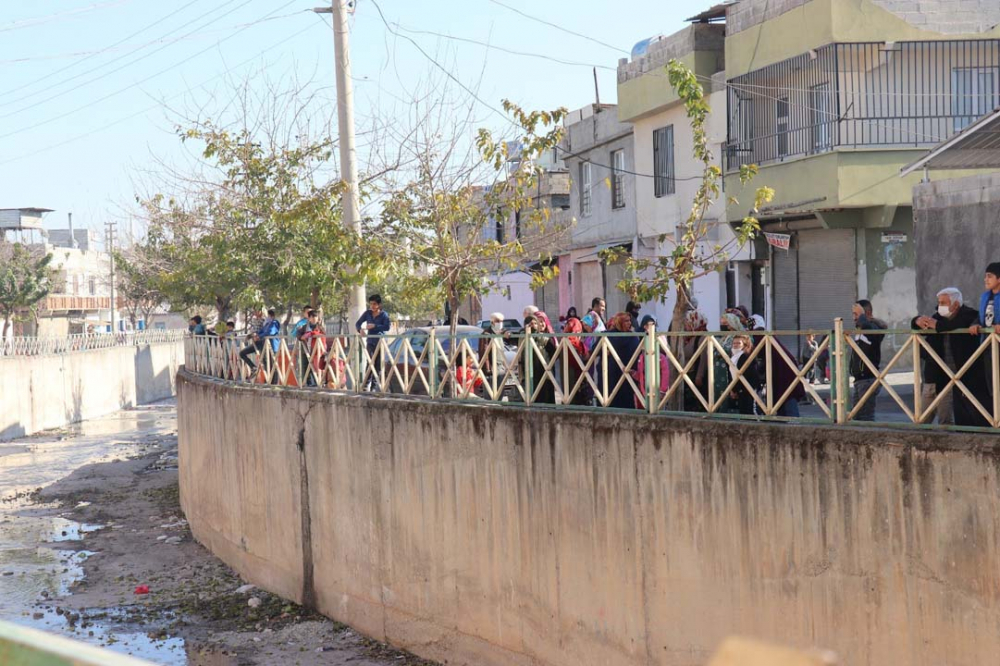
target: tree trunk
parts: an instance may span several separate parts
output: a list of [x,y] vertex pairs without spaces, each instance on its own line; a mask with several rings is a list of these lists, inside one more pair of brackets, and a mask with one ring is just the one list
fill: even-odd
[[231,306],[231,297],[216,296],[216,307],[219,320],[226,321],[228,317]]
[[[687,290],[681,284],[676,287],[676,297],[670,327],[671,332],[683,333],[685,329],[685,321],[689,305]],[[670,347],[680,366],[684,367],[687,361],[684,346],[684,335],[677,335],[670,338]],[[684,388],[683,386],[675,392],[670,401],[670,411],[683,411],[684,399]],[[677,381],[685,383],[678,374]]]
[[2,334],[0,334],[0,340],[6,341],[7,335],[10,325],[10,313],[6,312],[5,311],[2,330]]

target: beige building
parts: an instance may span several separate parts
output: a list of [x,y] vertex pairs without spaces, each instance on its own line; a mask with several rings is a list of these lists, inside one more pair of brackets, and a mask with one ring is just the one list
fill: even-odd
[[[759,163],[761,171],[753,186],[768,185],[776,191],[775,203],[761,217],[766,231],[791,235],[790,250],[771,250],[768,273],[772,325],[781,329],[830,329],[835,316],[850,320],[850,304],[859,297],[872,300],[876,315],[893,327],[905,327],[918,311],[913,234],[912,188],[922,177],[918,172],[900,179],[900,169],[1000,104],[1000,4],[994,0],[743,0],[724,8],[726,67],[728,93],[726,194],[741,195],[735,172],[741,164]],[[745,214],[744,206],[731,206],[726,214],[731,222]],[[889,348],[902,342],[889,337]]]
[[[640,42],[630,59],[621,59],[618,68],[618,118],[633,127],[635,162],[636,256],[668,256],[676,246],[678,231],[690,214],[691,206],[701,182],[702,166],[692,156],[694,137],[684,106],[671,86],[665,69],[668,62],[675,59],[687,65],[699,78],[712,109],[707,125],[708,137],[715,154],[715,162],[721,165],[726,138],[725,25],[698,22],[674,34]],[[740,248],[725,218],[725,199],[721,196],[704,217],[711,230],[700,250],[707,255],[717,246],[727,248],[730,261],[726,271],[703,276],[693,283],[693,292],[703,313],[715,324],[724,308],[743,304],[758,312],[765,311],[764,294],[757,281],[751,280],[753,248]],[[662,323],[669,321],[674,303],[672,294],[664,303],[652,304]]]

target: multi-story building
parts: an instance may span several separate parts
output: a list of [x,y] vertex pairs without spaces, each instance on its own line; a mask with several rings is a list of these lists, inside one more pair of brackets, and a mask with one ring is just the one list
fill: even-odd
[[[721,163],[726,134],[725,53],[725,25],[709,22],[725,14],[719,9],[671,36],[661,36],[638,43],[630,59],[621,59],[618,68],[618,119],[633,126],[634,137],[635,255],[648,257],[669,255],[676,246],[679,230],[688,217],[701,179],[703,166],[693,158],[693,133],[684,105],[669,83],[665,65],[673,58],[687,65],[699,78],[713,111],[708,118],[706,129],[717,163]],[[692,290],[700,308],[712,322],[717,322],[723,309],[742,303],[761,313],[764,299],[757,280],[752,279],[752,248],[740,248],[725,218],[725,200],[721,197],[704,216],[710,234],[703,241],[703,251],[710,252],[717,246],[726,249],[730,259],[727,271],[714,272],[695,280]],[[649,304],[646,309],[658,313],[662,327],[669,321],[675,303],[672,292],[663,303]]]
[[[791,236],[788,251],[769,247],[770,321],[775,329],[830,329],[835,316],[850,320],[851,303],[860,297],[872,300],[876,315],[892,326],[904,326],[917,311],[911,191],[921,174],[899,178],[899,171],[926,149],[955,134],[1000,103],[1000,3],[992,0],[743,0],[725,8],[728,104],[726,162],[726,195],[741,194],[736,172],[740,164],[758,163],[761,171],[753,186],[768,185],[776,190],[775,202],[760,216],[765,231]],[[745,206],[730,206],[727,217],[734,222],[746,214]]]
[[635,158],[632,126],[619,121],[617,106],[593,104],[570,113],[565,120],[565,134],[560,153],[566,165],[572,183],[570,209],[574,221],[567,250],[560,257],[559,287],[570,297],[561,312],[574,304],[581,316],[587,311],[593,298],[599,296],[604,297],[610,314],[624,310],[628,297],[617,286],[624,276],[624,260],[607,261],[600,255],[604,249],[617,248],[631,254],[636,238],[636,205]]
[[83,333],[88,331],[107,332],[111,330],[112,304],[110,282],[110,258],[107,253],[98,249],[94,233],[86,229],[43,229],[43,216],[53,211],[39,208],[0,209],[0,233],[9,234],[12,240],[25,243],[37,249],[39,253],[52,254],[50,267],[53,272],[52,287],[49,294],[35,306],[35,318],[20,318],[10,332],[16,335],[57,336]]

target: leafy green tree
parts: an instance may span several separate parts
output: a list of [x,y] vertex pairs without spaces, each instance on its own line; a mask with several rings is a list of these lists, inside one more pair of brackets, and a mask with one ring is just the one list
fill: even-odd
[[6,338],[13,316],[18,312],[25,309],[32,309],[49,294],[52,272],[49,266],[52,259],[52,254],[41,254],[20,243],[9,243],[0,239],[0,312],[3,316],[3,326],[0,339]]
[[[455,145],[436,145],[418,155],[414,179],[385,197],[379,226],[372,231],[391,253],[414,267],[406,282],[406,293],[449,303],[451,334],[455,334],[459,305],[466,299],[486,294],[494,284],[493,276],[543,258],[552,248],[554,239],[566,231],[553,222],[549,209],[535,206],[534,191],[542,171],[535,161],[558,144],[563,132],[559,125],[567,110],[527,112],[506,99],[502,104],[519,129],[518,156],[509,154],[510,143],[498,140],[489,130],[480,129],[475,140],[476,154],[471,164],[452,164]],[[496,239],[496,211],[520,212],[521,235]],[[553,277],[557,271],[552,266],[535,274],[539,284]]]
[[315,308],[353,284],[375,275],[381,265],[367,260],[370,244],[351,233],[341,224],[339,200],[344,183],[334,178],[323,178],[332,154],[332,140],[303,141],[291,146],[256,138],[248,128],[234,132],[206,121],[178,131],[183,141],[201,143],[201,156],[218,177],[209,181],[202,180],[194,194],[181,199],[160,194],[141,201],[149,224],[147,242],[151,253],[159,257],[159,283],[165,297],[176,307],[214,305],[222,319],[234,308],[274,304],[289,305],[311,303]]
[[[750,242],[760,231],[759,222],[755,216],[760,207],[773,199],[774,191],[766,187],[758,188],[754,193],[749,213],[735,228],[735,240],[724,245],[710,242],[710,238],[717,237],[713,228],[726,222],[706,219],[706,215],[721,195],[722,169],[716,164],[706,129],[706,121],[711,111],[702,87],[694,73],[685,65],[672,59],[666,67],[670,83],[683,103],[693,131],[695,159],[702,165],[701,180],[687,218],[679,227],[680,234],[670,254],[649,258],[634,258],[613,250],[603,253],[606,259],[625,259],[625,277],[618,285],[621,290],[642,301],[662,301],[673,291],[676,296],[672,317],[672,330],[682,331],[685,316],[690,306],[690,289],[695,279],[723,269],[734,251]],[[756,165],[742,165],[739,171],[739,180],[746,187],[757,173]],[[672,339],[672,351],[684,363],[683,345],[680,337]],[[675,236],[664,234],[659,237],[660,244],[672,240]],[[728,201],[734,205],[740,203],[732,196]]]

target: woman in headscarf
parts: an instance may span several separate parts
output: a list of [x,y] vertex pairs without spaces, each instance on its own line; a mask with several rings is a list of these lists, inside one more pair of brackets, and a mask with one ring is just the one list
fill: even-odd
[[[708,351],[706,346],[701,353],[695,365],[692,369],[693,379],[698,391],[707,399]],[[698,309],[691,309],[685,314],[684,327],[686,333],[708,332],[708,320]],[[683,339],[685,364],[696,354],[702,345],[710,344],[708,336],[688,336]],[[685,383],[683,411],[704,412],[704,407],[698,399],[690,386]]]
[[[633,333],[633,335],[623,336],[617,335],[609,338],[610,343],[622,365],[627,367],[640,345],[640,338],[634,331],[630,314],[625,312],[621,312],[614,316],[608,323],[608,329],[610,333]],[[635,391],[626,379],[619,388],[609,406],[624,409],[635,409]],[[607,388],[609,392],[613,392],[623,374],[622,368],[613,358],[608,358]]]
[[[747,381],[752,389],[748,388],[742,381],[737,381],[732,391],[731,397],[735,403],[740,414],[751,415],[757,413],[754,395],[761,387],[763,383],[756,364],[748,361],[753,345],[753,339],[747,335],[739,335],[734,337],[731,344],[732,362],[738,370],[742,370],[742,375]],[[730,366],[727,376],[730,383],[736,378],[736,374]]]
[[[670,386],[670,366],[668,358],[658,343],[654,341],[659,363],[659,388],[656,399],[656,405],[660,402]],[[647,389],[645,361],[646,354],[642,353],[639,358],[633,376],[636,380],[644,397],[647,393]],[[655,317],[651,315],[645,315],[640,322],[640,327],[645,334],[649,334],[657,324]],[[634,399],[636,409],[643,409],[638,396]],[[639,344],[643,344],[641,337]]]
[[[565,389],[572,392],[580,378],[583,368],[587,360],[587,350],[582,337],[583,325],[579,318],[573,317],[566,320],[563,331],[568,335],[567,340],[568,345],[575,353],[570,353],[567,349],[568,359],[568,382]],[[591,405],[592,390],[588,381],[584,380],[571,401],[573,405]],[[578,362],[576,356],[580,358]]]
[[[729,308],[720,318],[720,329],[725,335],[720,341],[727,357],[732,356],[733,333],[744,333],[746,329],[739,310]],[[730,367],[726,359],[716,349],[714,355],[714,400],[717,401],[726,394],[726,390],[730,383]],[[728,398],[722,402],[716,413],[731,413],[736,409]]]
[[[545,373],[545,367],[556,351],[556,340],[548,334],[551,327],[543,313],[537,312],[525,318],[524,323],[525,331],[531,330],[534,347],[531,351],[531,373],[532,379],[530,389],[534,396],[533,403],[546,404],[555,404],[555,386]],[[525,368],[522,360],[521,377],[523,382],[526,377]],[[525,390],[529,388],[525,383]]]

